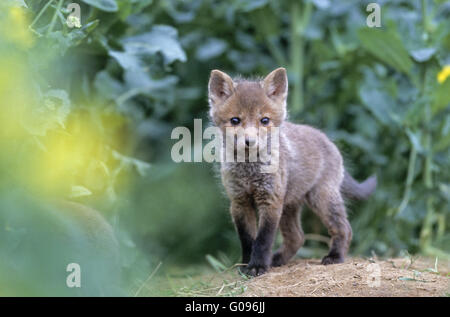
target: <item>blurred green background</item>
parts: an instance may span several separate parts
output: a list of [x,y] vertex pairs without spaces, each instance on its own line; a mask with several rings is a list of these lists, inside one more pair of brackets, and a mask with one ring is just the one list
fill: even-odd
[[[379,186],[368,202],[348,204],[354,235],[350,253],[356,256],[394,256],[407,252],[448,259],[450,250],[450,1],[377,1],[381,8],[381,28],[370,28],[366,25],[368,1],[324,0],[297,1],[239,0],[222,1],[208,0],[6,0],[0,4],[0,260],[0,295],[83,296],[115,295],[138,296],[144,282],[154,273],[187,272],[189,268],[217,261],[230,265],[240,260],[239,242],[228,213],[228,203],[218,178],[217,167],[206,163],[174,163],[170,157],[172,128],[184,125],[193,131],[193,118],[207,119],[207,81],[211,69],[219,69],[233,75],[262,76],[279,67],[287,67],[289,79],[289,116],[291,121],[313,125],[326,132],[338,145],[352,174],[360,181],[373,173],[378,174]],[[318,219],[305,209],[302,219],[307,241],[298,256],[319,257],[326,253],[326,231]],[[74,261],[82,267],[82,288],[68,288],[66,266]],[[71,16],[72,28],[66,23],[71,12],[67,6],[73,2],[80,5],[80,20]]]

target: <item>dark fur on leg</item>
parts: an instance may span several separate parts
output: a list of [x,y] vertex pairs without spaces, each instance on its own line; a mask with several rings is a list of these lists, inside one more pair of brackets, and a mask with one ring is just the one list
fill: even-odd
[[246,196],[244,196],[232,203],[231,208],[231,212],[235,226],[239,236],[241,244],[242,252],[242,263],[247,264],[250,260],[252,249],[256,234],[256,216],[254,206],[251,199]]
[[238,234],[240,239],[242,251],[242,262],[243,264],[247,264],[250,260],[252,250],[254,241],[254,239],[248,231],[246,227],[246,223],[245,223],[240,219],[235,223]]
[[271,262],[271,250],[276,231],[277,226],[276,222],[265,221],[260,227],[257,237],[254,242],[251,255],[251,259],[247,267],[244,267],[242,271],[247,275],[252,276],[257,276],[265,273],[269,269]]
[[343,263],[344,261],[344,256],[342,253],[342,247],[340,246],[340,242],[338,242],[336,238],[334,241],[333,239],[332,245],[328,254],[322,259],[321,264],[325,265]]

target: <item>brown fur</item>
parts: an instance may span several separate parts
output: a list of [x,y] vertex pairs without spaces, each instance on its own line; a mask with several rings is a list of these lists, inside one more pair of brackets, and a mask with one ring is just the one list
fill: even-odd
[[[352,231],[346,212],[341,190],[344,178],[343,159],[337,147],[320,131],[309,126],[294,124],[286,121],[287,76],[284,67],[275,70],[262,81],[233,80],[226,74],[216,70],[212,71],[209,86],[210,115],[213,123],[224,133],[227,127],[231,127],[230,118],[237,117],[241,120],[239,126],[245,128],[261,126],[260,118],[267,117],[271,120],[268,126],[280,127],[279,169],[274,173],[261,173],[259,169],[261,162],[222,162],[221,173],[223,183],[231,203],[231,214],[241,240],[244,262],[248,264],[243,271],[250,275],[261,275],[271,266],[279,266],[284,264],[294,255],[304,242],[304,235],[299,220],[300,207],[306,203],[320,218],[327,228],[332,240],[329,254],[323,258],[322,264],[343,263],[351,241]],[[366,197],[375,187],[376,181],[370,178],[364,188],[347,174],[345,190],[355,197]],[[271,249],[277,228],[280,228],[284,244],[271,256]],[[258,223],[256,211],[259,217]]]

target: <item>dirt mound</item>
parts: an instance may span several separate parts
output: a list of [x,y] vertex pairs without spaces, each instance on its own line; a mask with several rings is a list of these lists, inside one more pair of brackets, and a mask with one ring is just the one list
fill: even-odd
[[291,262],[285,266],[271,269],[268,273],[245,282],[246,290],[241,296],[277,296],[392,296],[450,296],[450,262],[441,262],[437,264],[430,260],[417,260],[412,262],[410,259],[370,260],[351,258],[344,263],[326,266],[320,265],[320,260],[309,260],[299,259]]

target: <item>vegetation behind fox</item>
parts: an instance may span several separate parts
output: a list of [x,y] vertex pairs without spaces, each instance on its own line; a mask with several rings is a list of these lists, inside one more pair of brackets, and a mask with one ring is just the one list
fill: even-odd
[[[324,265],[343,262],[352,238],[352,230],[347,217],[344,198],[365,199],[375,190],[377,177],[373,176],[362,183],[358,183],[344,170],[342,157],[336,146],[320,131],[310,126],[291,123],[286,120],[286,102],[288,91],[288,81],[285,68],[278,68],[261,80],[233,79],[222,71],[212,70],[209,82],[209,93],[210,115],[213,124],[221,129],[224,135],[227,128],[242,128],[279,127],[279,166],[275,173],[260,173],[261,162],[221,162],[222,181],[231,202],[230,212],[241,242],[242,250],[242,262],[248,265],[243,268],[243,273],[254,276],[265,273],[270,266],[281,266],[294,256],[304,242],[304,235],[300,222],[299,215],[302,205],[306,204],[318,215],[328,230],[331,237],[330,252],[321,260]],[[272,256],[272,246],[278,226],[283,237],[283,244]],[[258,137],[250,133],[245,136],[245,148],[258,147]]]

